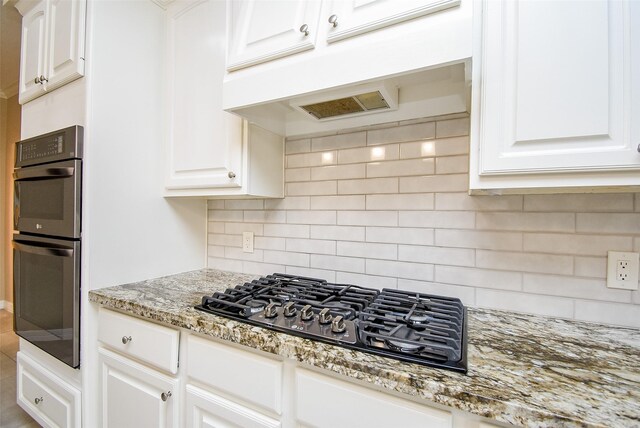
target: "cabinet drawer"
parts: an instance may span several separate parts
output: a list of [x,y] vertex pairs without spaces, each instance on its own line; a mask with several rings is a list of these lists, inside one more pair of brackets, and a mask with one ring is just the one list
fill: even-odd
[[179,342],[179,331],[108,310],[100,307],[98,339],[111,348],[156,367],[174,374],[177,373]]
[[237,426],[245,428],[281,428],[280,422],[256,412],[224,398],[218,396],[191,385],[186,385],[186,419],[188,427],[218,427]]
[[189,377],[194,380],[205,384],[215,389],[228,394],[277,414],[281,414],[282,406],[281,388],[282,382],[282,363],[247,351],[196,337],[189,336],[187,347],[187,372]]
[[80,427],[81,392],[53,374],[34,360],[20,351],[17,355],[17,401],[20,406],[43,426],[48,427]]
[[[296,413],[298,422],[305,426],[338,428],[359,426],[366,427],[398,427],[451,428],[453,423],[451,413],[445,411],[420,405],[386,394],[305,370],[296,370]],[[359,409],[355,413],[352,409]]]

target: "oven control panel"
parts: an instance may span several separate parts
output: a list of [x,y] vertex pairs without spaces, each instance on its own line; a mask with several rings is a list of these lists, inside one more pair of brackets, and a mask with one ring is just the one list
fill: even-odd
[[16,168],[20,167],[70,159],[80,159],[82,155],[83,128],[80,125],[67,128],[36,137],[21,141],[16,144]]

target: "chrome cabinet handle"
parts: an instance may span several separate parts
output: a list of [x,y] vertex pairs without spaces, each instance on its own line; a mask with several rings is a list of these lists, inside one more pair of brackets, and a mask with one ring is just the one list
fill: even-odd
[[132,341],[132,337],[130,336],[123,336],[122,339],[122,343],[125,344],[126,344]]
[[34,403],[35,401],[36,406],[37,405],[43,401],[43,398],[41,397],[39,398],[35,398]]
[[328,22],[333,25],[334,28],[338,26],[338,19],[337,15],[334,14],[329,17]]
[[233,172],[231,170],[228,174],[228,176],[230,179],[234,179],[236,176],[237,175]]
[[40,83],[48,82],[48,79],[46,78],[42,75],[40,77]]
[[640,143],[637,148],[637,150],[640,154]]
[[166,402],[172,395],[171,391],[166,391],[168,392],[164,392],[161,394],[161,398],[163,402]]
[[34,80],[34,83],[37,84],[41,83],[40,77],[36,76]]
[[300,27],[299,31],[305,34],[304,35],[304,36],[308,36],[309,35],[308,26],[307,24],[304,24]]

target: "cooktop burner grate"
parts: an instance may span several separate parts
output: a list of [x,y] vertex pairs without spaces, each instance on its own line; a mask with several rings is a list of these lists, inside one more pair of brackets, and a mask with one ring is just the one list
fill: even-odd
[[377,290],[348,284],[334,284],[320,279],[275,273],[202,298],[202,304],[194,307],[199,310],[290,334],[415,363],[466,372],[466,310],[459,299],[392,289]]

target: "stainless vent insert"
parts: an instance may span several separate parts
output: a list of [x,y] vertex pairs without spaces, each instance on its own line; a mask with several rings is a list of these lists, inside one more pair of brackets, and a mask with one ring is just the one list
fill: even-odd
[[391,108],[380,91],[375,91],[356,95],[350,97],[342,98],[299,106],[304,110],[313,116],[317,119],[323,119],[352,114],[366,112],[372,110]]

